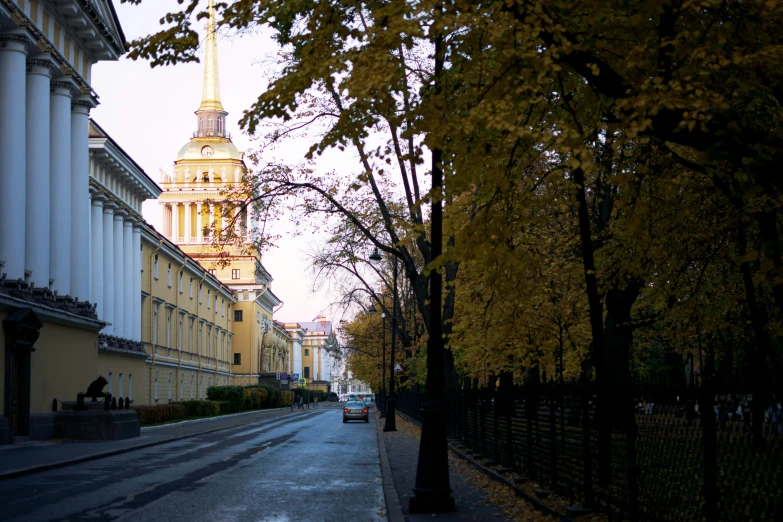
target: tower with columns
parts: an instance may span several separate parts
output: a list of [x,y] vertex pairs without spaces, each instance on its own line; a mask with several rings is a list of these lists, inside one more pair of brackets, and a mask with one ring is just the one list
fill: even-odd
[[171,172],[162,172],[160,182],[163,192],[158,200],[162,208],[162,233],[184,252],[197,261],[233,292],[236,302],[231,319],[233,337],[232,368],[233,382],[243,384],[257,383],[261,373],[288,371],[288,358],[272,357],[280,352],[281,339],[290,342],[286,331],[275,327],[272,314],[282,303],[271,290],[272,277],[263,267],[260,254],[252,247],[259,234],[258,219],[252,207],[236,196],[242,192],[248,172],[243,153],[234,145],[226,124],[227,113],[221,100],[214,1],[210,0],[205,45],[202,98],[196,114],[197,126],[190,139],[179,151]]

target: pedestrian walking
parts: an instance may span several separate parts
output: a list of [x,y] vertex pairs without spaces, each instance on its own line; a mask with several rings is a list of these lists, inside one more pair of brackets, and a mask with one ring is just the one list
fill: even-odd
[[298,409],[302,409],[303,407],[303,403],[301,395],[297,397],[297,401]]

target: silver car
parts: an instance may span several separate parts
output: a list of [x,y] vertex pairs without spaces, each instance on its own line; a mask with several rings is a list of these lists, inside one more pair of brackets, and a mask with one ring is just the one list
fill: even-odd
[[367,423],[369,422],[369,406],[360,401],[348,401],[343,410],[343,422],[346,423],[350,420],[362,420]]

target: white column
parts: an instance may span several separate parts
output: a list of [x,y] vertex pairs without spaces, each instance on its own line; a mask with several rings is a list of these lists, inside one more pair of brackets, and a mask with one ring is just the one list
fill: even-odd
[[178,203],[172,203],[172,234],[171,241],[178,245],[180,235],[179,228],[179,218]]
[[114,318],[114,311],[115,307],[114,294],[115,269],[114,258],[114,206],[110,204],[105,204],[103,212],[103,268],[104,274],[103,297],[103,314],[99,313],[99,317],[105,321],[113,324],[104,328],[104,333],[111,335],[115,335]]
[[71,118],[72,86],[71,82],[53,81],[51,85],[50,150],[50,243],[50,278],[53,282],[52,289],[62,295],[70,294],[71,229],[70,225],[71,209]]
[[132,240],[134,219],[126,218],[123,224],[123,296],[124,303],[123,332],[123,337],[127,339],[133,339],[133,314],[135,307],[135,301],[133,294],[133,280],[134,276],[133,265],[133,261],[134,257],[138,257],[138,253],[132,250]]
[[234,208],[234,232],[238,239],[241,237],[241,218],[240,214],[241,212],[241,207],[238,203]]
[[91,263],[92,265],[91,282],[93,293],[91,301],[98,305],[97,311],[100,318],[104,318],[104,296],[103,292],[104,284],[104,232],[103,228],[104,216],[103,210],[104,198],[98,194],[93,194],[91,201]]
[[132,237],[131,256],[133,260],[133,267],[132,271],[133,285],[132,297],[130,301],[133,311],[133,334],[130,338],[136,341],[141,341],[141,321],[142,317],[141,300],[141,270],[142,264],[140,255],[141,247],[141,223],[135,223],[133,230]]
[[26,107],[26,165],[25,268],[31,274],[30,279],[37,287],[49,287],[49,278],[50,196],[50,143],[49,139],[50,121],[50,84],[53,65],[48,55],[42,55],[39,59],[27,60]]
[[162,234],[166,237],[171,238],[170,224],[169,215],[169,203],[159,203],[161,211],[161,218],[160,222],[161,230]]
[[247,204],[246,211],[246,228],[247,242],[253,242],[252,227],[253,220],[252,211],[252,206]]
[[202,203],[196,203],[196,225],[197,243],[201,244],[203,241],[203,231],[202,214],[203,210]]
[[114,240],[113,244],[115,267],[114,279],[109,283],[114,285],[114,336],[125,336],[124,322],[125,312],[124,307],[125,303],[124,298],[124,265],[123,261],[124,249],[123,227],[124,213],[118,210],[115,214],[113,226],[114,230]]
[[71,295],[85,301],[90,299],[90,273],[89,224],[90,217],[89,194],[89,132],[88,128],[89,120],[89,111],[93,104],[89,99],[80,99],[74,101],[72,105],[71,122],[71,265]]
[[9,279],[25,278],[25,198],[26,184],[25,179],[26,167],[25,140],[26,136],[25,127],[26,68],[27,40],[24,36],[15,34],[0,34],[0,142],[4,150],[0,172],[0,261],[3,265],[1,271],[5,273]]
[[190,209],[192,205],[188,202],[184,202],[184,229],[185,243],[188,244],[191,242],[191,237],[192,233],[191,228],[191,224],[192,222]]
[[214,227],[215,215],[214,208],[214,204],[210,203],[209,206],[209,219],[208,224],[210,237],[214,235],[213,229]]

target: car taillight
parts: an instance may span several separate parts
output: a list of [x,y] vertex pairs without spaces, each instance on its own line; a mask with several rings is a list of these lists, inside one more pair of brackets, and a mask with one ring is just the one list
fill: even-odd
[[368,409],[365,408],[363,411],[364,413],[368,413]]
[[344,413],[348,413],[350,411],[347,409],[348,408],[344,409]]

